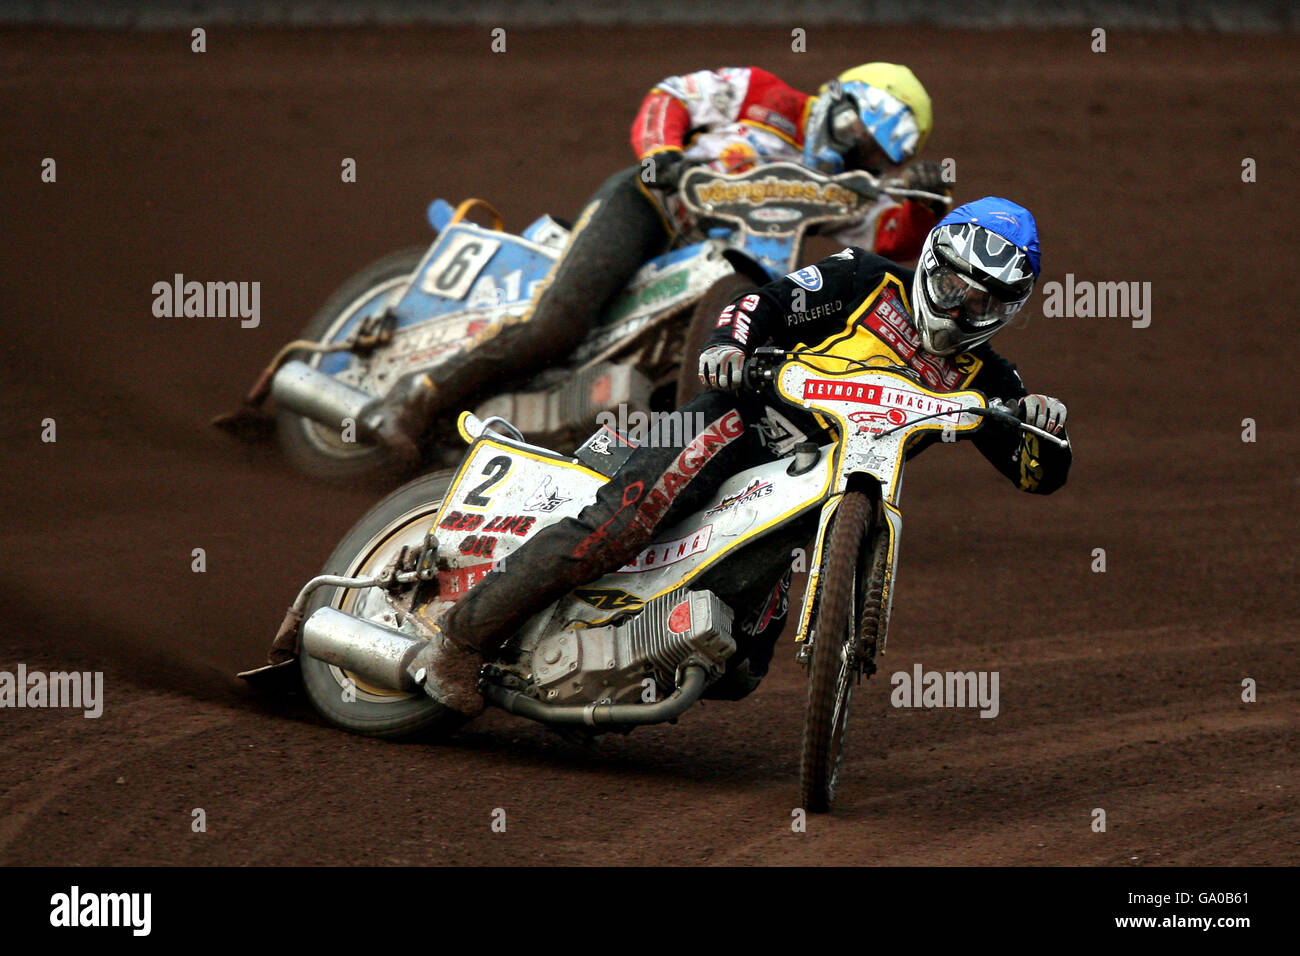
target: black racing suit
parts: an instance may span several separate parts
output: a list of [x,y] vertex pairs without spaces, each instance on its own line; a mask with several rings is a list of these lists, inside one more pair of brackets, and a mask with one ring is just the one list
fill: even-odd
[[[624,565],[652,541],[658,527],[666,527],[705,505],[728,476],[761,462],[766,451],[757,426],[765,413],[765,403],[756,395],[707,390],[681,410],[701,414],[706,425],[685,448],[642,447],[635,450],[587,508],[548,527],[510,556],[508,573],[492,571],[446,613],[441,625],[449,639],[491,655],[533,615],[574,588]],[[1014,400],[1028,394],[1014,367],[986,344],[950,359],[921,352],[909,309],[912,271],[861,249],[851,248],[737,299],[722,312],[710,344],[732,344],[749,353],[759,345],[809,349],[860,358],[875,354],[909,364],[929,388],[940,392],[972,387],[991,397]],[[1071,452],[1011,428],[989,424],[976,433],[973,442],[998,470],[1024,491],[1045,495],[1064,485],[1071,461]],[[751,650],[765,672],[771,644]],[[910,449],[909,457],[937,438],[932,432]],[[763,630],[770,643],[779,636],[780,626]]]

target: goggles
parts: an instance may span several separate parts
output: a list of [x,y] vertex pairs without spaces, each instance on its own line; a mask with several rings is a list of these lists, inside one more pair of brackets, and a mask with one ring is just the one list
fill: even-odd
[[833,145],[843,150],[874,143],[874,139],[870,134],[852,100],[845,98],[836,103],[832,108],[830,119],[830,140]]
[[931,300],[937,308],[944,310],[961,309],[957,319],[959,325],[968,324],[975,327],[987,326],[990,321],[1005,321],[1015,314],[1025,302],[1025,298],[1013,301],[1002,300],[988,292],[948,265],[942,265],[928,271],[925,277],[927,291]]

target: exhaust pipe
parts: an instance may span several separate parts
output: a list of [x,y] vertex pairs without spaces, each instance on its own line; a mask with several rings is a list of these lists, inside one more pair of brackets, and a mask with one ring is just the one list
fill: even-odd
[[644,725],[665,722],[676,718],[699,699],[708,683],[705,668],[697,664],[690,664],[685,667],[682,682],[676,691],[664,700],[646,704],[593,704],[551,705],[498,685],[488,685],[484,690],[485,699],[505,710],[547,724],[581,724],[592,727],[606,725]]
[[394,629],[362,619],[330,607],[323,607],[314,612],[304,623],[302,629],[302,650],[311,656],[357,674],[368,682],[393,690],[411,692],[418,691],[419,687],[405,669],[427,642]]
[[345,384],[301,361],[296,360],[285,363],[273,376],[270,392],[272,398],[281,406],[322,424],[334,427],[341,427],[343,419],[350,418],[356,423],[359,431],[364,431],[361,421],[361,413],[365,406],[374,400],[374,396]]
[[[406,670],[427,642],[394,629],[362,619],[330,607],[322,607],[303,622],[302,647],[304,653],[354,673],[371,683],[396,691],[417,692],[421,688]],[[663,700],[647,704],[620,704],[604,703],[550,705],[499,685],[490,684],[483,689],[484,697],[498,707],[542,723],[596,726],[655,724],[675,719],[699,699],[707,685],[707,672],[702,665],[687,663],[680,687]]]

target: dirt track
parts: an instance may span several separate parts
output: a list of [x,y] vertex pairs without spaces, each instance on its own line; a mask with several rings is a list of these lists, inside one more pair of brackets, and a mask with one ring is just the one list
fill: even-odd
[[[0,128],[4,128],[3,412],[5,519],[0,536],[0,669],[104,670],[105,715],[0,709],[0,864],[495,863],[1296,864],[1300,859],[1297,741],[1300,689],[1295,601],[1299,437],[1284,385],[1297,366],[1293,269],[1299,41],[1110,34],[1110,53],[1090,53],[1087,32],[969,33],[915,29],[811,31],[808,55],[790,54],[787,31],[511,31],[506,55],[491,55],[486,30],[209,31],[207,54],[191,54],[187,35],[0,32]],[[1049,499],[1019,495],[967,448],[933,450],[909,471],[901,578],[885,671],[857,699],[837,812],[792,835],[804,678],[787,647],[766,684],[747,701],[695,709],[676,727],[644,730],[582,750],[523,720],[491,714],[445,746],[401,746],[344,735],[319,724],[303,701],[268,702],[245,695],[230,675],[260,660],[286,603],[372,499],[316,485],[290,472],[273,448],[246,450],[207,427],[340,281],[369,260],[427,236],[422,207],[433,196],[490,198],[517,229],[544,210],[570,215],[607,172],[630,159],[625,135],[641,93],[663,75],[708,65],[758,62],[808,89],[842,67],[876,57],[910,63],[934,93],[938,125],[928,155],[957,158],[959,198],[1004,193],[1035,210],[1043,234],[1045,279],[1150,280],[1155,300],[1149,329],[1118,319],[1041,319],[997,340],[1035,389],[1067,400],[1077,458],[1069,486]],[[890,708],[888,672],[934,668],[1001,672],[1001,715]],[[154,318],[151,285],[178,272],[199,280],[260,280],[263,321]],[[343,156],[357,158],[358,183],[339,183]],[[1240,182],[1242,157],[1258,160],[1258,184]],[[1258,680],[1259,703],[1240,702],[1242,678]],[[40,183],[40,161],[57,160],[57,183]],[[507,810],[507,834],[488,829],[495,807]],[[40,442],[43,418],[57,420],[57,443]],[[1094,807],[1108,812],[1108,833],[1089,829]],[[191,572],[191,549],[206,549],[207,573]],[[207,811],[207,833],[190,832],[193,808]],[[1257,420],[1258,442],[1240,441],[1245,417]],[[1107,573],[1091,572],[1093,548],[1106,549]]]

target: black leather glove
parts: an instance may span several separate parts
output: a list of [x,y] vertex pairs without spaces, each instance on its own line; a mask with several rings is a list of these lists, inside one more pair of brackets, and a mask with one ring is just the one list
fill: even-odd
[[[904,173],[903,182],[906,188],[928,192],[950,197],[952,193],[951,184],[944,181],[942,167],[939,163],[931,161],[917,161],[910,165]],[[936,201],[917,200],[941,216],[947,212],[947,204]]]
[[643,158],[641,162],[641,178],[647,187],[665,193],[676,191],[683,175],[693,164],[685,160],[682,152],[675,150],[664,150]]

